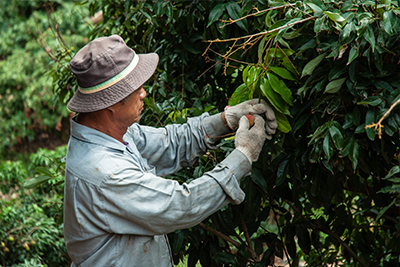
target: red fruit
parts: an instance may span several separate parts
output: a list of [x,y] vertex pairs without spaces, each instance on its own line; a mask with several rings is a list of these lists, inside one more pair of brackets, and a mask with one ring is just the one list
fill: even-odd
[[246,114],[248,115],[245,115],[249,121],[250,125],[251,128],[254,124],[254,116],[250,114]]

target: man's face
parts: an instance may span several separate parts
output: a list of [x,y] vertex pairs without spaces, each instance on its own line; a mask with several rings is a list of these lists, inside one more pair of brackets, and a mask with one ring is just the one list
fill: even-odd
[[146,95],[146,91],[142,87],[133,92],[129,97],[117,104],[118,108],[115,111],[115,119],[119,121],[122,124],[128,127],[134,123],[139,121],[142,112],[144,103],[142,102]]

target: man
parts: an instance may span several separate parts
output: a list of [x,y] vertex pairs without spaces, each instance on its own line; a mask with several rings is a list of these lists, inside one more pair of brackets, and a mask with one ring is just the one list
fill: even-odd
[[[273,111],[264,101],[253,104],[249,101],[229,108],[224,112],[211,116],[206,113],[191,119],[184,125],[169,125],[162,129],[137,125],[143,108],[143,98],[147,95],[142,86],[153,74],[158,63],[158,57],[155,53],[138,55],[124,43],[121,37],[115,35],[95,39],[80,50],[71,61],[70,67],[77,80],[79,88],[68,104],[69,109],[79,114],[71,121],[71,134],[67,154],[64,205],[64,232],[68,252],[73,262],[71,266],[174,266],[166,234],[175,230],[194,226],[228,203],[242,203],[245,194],[239,187],[240,179],[251,171],[251,163],[257,159],[266,137],[270,139],[277,126]],[[180,185],[177,181],[160,177],[176,172],[180,168],[192,165],[197,157],[216,147],[217,137],[227,133],[238,126],[234,151],[211,171],[187,184]],[[267,125],[260,115],[255,115],[255,124],[250,129],[247,113],[267,115]]]

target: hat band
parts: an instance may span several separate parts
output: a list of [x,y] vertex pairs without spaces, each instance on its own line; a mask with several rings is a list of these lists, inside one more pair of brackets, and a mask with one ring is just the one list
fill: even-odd
[[135,54],[130,64],[122,71],[118,74],[112,78],[102,83],[92,87],[85,88],[79,87],[79,91],[84,94],[90,94],[98,92],[103,90],[113,85],[118,82],[124,78],[135,68],[139,61],[139,57],[135,52]]

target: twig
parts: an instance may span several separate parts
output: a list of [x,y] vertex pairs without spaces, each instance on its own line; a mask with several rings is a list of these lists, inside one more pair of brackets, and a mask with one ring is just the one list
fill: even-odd
[[237,248],[239,249],[239,248],[241,244],[238,242],[234,240],[228,236],[210,227],[203,223],[199,223],[199,227],[200,226],[209,232],[212,233],[217,236],[221,238],[226,241],[230,242],[232,244]]
[[316,19],[317,17],[315,16],[314,16],[294,22],[274,29],[269,31],[266,31],[250,35],[248,35],[240,37],[227,39],[223,40],[217,39],[209,41],[204,41],[207,42],[226,42],[238,40],[242,39],[246,39],[252,37],[260,36],[261,35],[265,35],[273,32],[278,31],[284,28],[288,27],[305,22],[312,19]]
[[286,247],[283,241],[281,229],[274,209],[273,208],[274,218],[275,222],[278,228],[278,232],[281,238],[282,245],[284,249],[283,249],[286,256],[287,257],[289,266],[292,267],[292,265],[289,259],[290,257]]
[[242,229],[244,233],[245,239],[246,239],[248,252],[250,253],[252,258],[255,260],[257,260],[258,257],[256,252],[254,251],[251,239],[250,238],[247,228],[247,227],[244,221],[242,219]]
[[363,261],[362,259],[358,257],[356,253],[337,235],[328,229],[320,228],[316,230],[319,230],[327,234],[335,239],[342,245],[344,249],[348,251],[355,260],[363,267],[367,267],[367,266]]
[[249,14],[245,16],[235,20],[224,21],[224,20],[221,22],[227,22],[227,23],[219,27],[222,28],[226,26],[234,23],[241,20],[245,19],[245,18],[261,14],[266,12],[269,11],[277,9],[284,8],[289,6],[293,6],[296,4],[287,4],[285,5],[274,7],[267,9],[259,11],[258,11],[255,13]]
[[356,261],[360,263],[361,266],[366,267],[368,266],[363,262],[363,260],[362,259],[358,257],[356,253],[342,240],[339,236],[328,229],[323,228],[311,221],[306,217],[299,212],[289,201],[285,200],[285,203],[289,204],[292,208],[293,209],[298,213],[306,220],[311,224],[313,228],[322,232],[330,236],[335,239],[342,245],[344,249],[348,251],[348,252]]
[[391,105],[387,112],[381,117],[377,123],[372,123],[366,126],[365,125],[365,129],[371,128],[374,127],[374,129],[378,131],[378,138],[381,139],[382,133],[381,129],[384,127],[382,124],[381,124],[384,119],[393,109],[396,105],[400,103],[400,99],[398,99],[395,103]]

